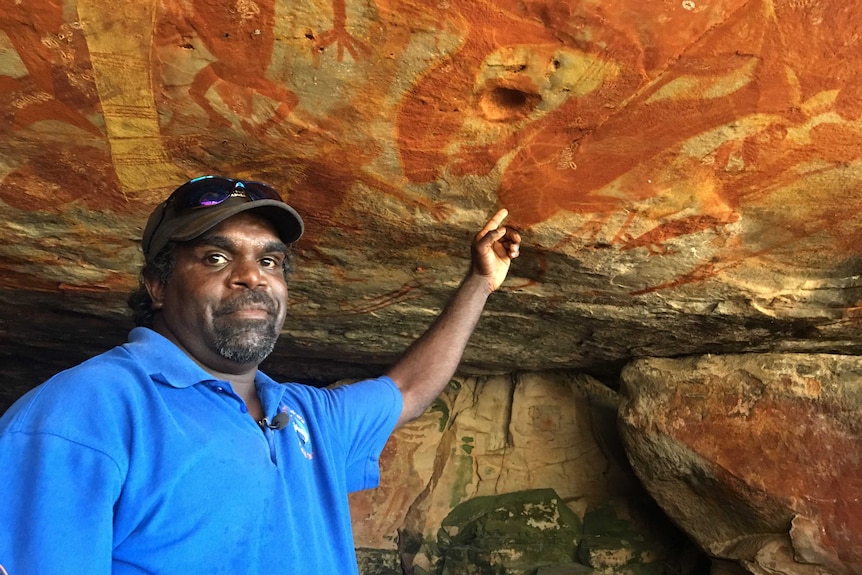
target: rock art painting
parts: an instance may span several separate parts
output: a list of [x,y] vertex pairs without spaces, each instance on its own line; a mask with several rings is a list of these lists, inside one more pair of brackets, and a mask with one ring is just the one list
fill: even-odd
[[[570,252],[600,246],[650,257],[678,253],[680,244],[708,242],[702,260],[685,259],[665,280],[633,286],[632,296],[705,280],[769,254],[788,264],[784,249],[801,249],[812,236],[827,234],[832,222],[851,218],[842,203],[812,214],[803,209],[791,215],[794,233],[764,240],[763,229],[774,224],[763,209],[804,182],[815,188],[817,178],[834,178],[858,161],[855,125],[858,88],[823,72],[835,64],[836,50],[858,59],[853,46],[836,47],[835,29],[846,29],[849,39],[859,15],[850,8],[831,10],[817,2],[666,3],[646,9],[642,3],[615,3],[613,8],[587,3],[449,3],[443,15],[448,25],[463,32],[459,45],[417,78],[398,108],[397,139],[404,176],[419,184],[499,172],[497,199],[510,210],[513,223],[528,228],[548,222],[564,235],[548,248]],[[807,26],[813,26],[802,49],[830,56],[804,57],[798,42]]]
[[57,212],[63,204],[80,199],[95,209],[101,202],[94,191],[117,186],[105,144],[103,121],[88,48],[80,22],[64,18],[64,6],[60,1],[42,0],[27,4],[5,0],[0,6],[0,40],[4,49],[4,65],[0,67],[0,131],[5,141],[2,157],[4,182],[0,189],[0,197],[11,206],[22,209],[42,209]]
[[90,116],[96,111],[98,102],[89,56],[81,24],[77,21],[67,21],[64,17],[64,6],[60,0],[40,0],[24,3],[13,0],[4,0],[0,6],[0,28],[14,55],[0,71],[0,94],[3,94],[3,124],[9,123],[17,129],[27,129],[37,122],[52,121],[62,122],[92,136],[101,137],[102,130]]
[[[194,74],[186,94],[205,114],[210,128],[231,127],[233,117],[242,129],[251,136],[266,134],[267,129],[287,118],[298,102],[297,96],[283,83],[270,79],[267,75],[267,69],[271,62],[275,40],[275,0],[256,0],[215,2],[207,0],[196,0],[186,3],[164,4],[166,10],[160,14],[157,26],[159,44],[173,46],[183,50],[199,49],[207,52],[211,59]],[[257,94],[274,102],[275,107],[269,115],[256,121],[264,113],[254,108],[254,98]],[[218,100],[221,110],[217,109],[212,100]]]
[[[294,292],[295,337],[339,349],[341,332],[369,336],[369,355],[389,357],[424,324],[424,309],[436,308],[466,265],[465,242],[490,213],[504,206],[526,242],[499,304],[519,322],[511,363],[538,367],[619,361],[635,355],[678,355],[712,348],[736,349],[777,336],[786,348],[846,350],[859,336],[862,175],[862,93],[853,71],[862,57],[862,7],[833,0],[502,1],[420,0],[118,0],[110,11],[96,0],[0,1],[0,197],[10,225],[0,229],[0,277],[27,278],[41,275],[25,261],[50,261],[60,237],[84,246],[90,233],[106,246],[121,246],[126,258],[109,269],[101,254],[58,255],[57,285],[114,285],[117,274],[135,275],[140,228],[152,206],[183,180],[206,172],[269,181],[307,218]],[[407,323],[399,336],[386,340],[370,322],[378,316]],[[348,324],[320,334],[313,318],[340,318]]]
[[[854,26],[860,16],[844,9],[829,11],[815,3],[788,3],[750,2],[708,31],[660,74],[594,129],[563,141],[561,126],[570,125],[563,117],[540,132],[515,155],[503,174],[499,197],[526,226],[537,224],[562,211],[584,215],[586,222],[566,239],[583,243],[602,237],[622,250],[644,248],[649,255],[668,254],[668,243],[683,236],[707,232],[706,238],[734,239],[718,250],[718,261],[708,260],[654,290],[703,279],[723,269],[767,253],[804,240],[854,216],[847,203],[785,212],[786,226],[795,231],[764,238],[764,227],[774,223],[763,213],[765,206],[788,201],[788,191],[831,174],[836,177],[858,161],[858,88],[825,75],[836,49],[858,59],[857,48],[836,45],[834,31]],[[804,50],[831,56],[804,58],[800,52],[800,33],[809,25],[815,32],[807,36]],[[861,198],[851,193],[844,200],[857,207]],[[805,191],[809,198],[820,191]],[[535,193],[522,192],[531,185]],[[735,232],[727,229],[738,222]]]

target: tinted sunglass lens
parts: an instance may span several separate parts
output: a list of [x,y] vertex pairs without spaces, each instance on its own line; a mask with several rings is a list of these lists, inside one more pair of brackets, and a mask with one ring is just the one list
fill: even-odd
[[222,202],[229,196],[235,185],[235,181],[225,178],[210,176],[205,176],[191,180],[176,190],[169,201],[173,202],[176,209],[185,209],[202,206],[214,205]]
[[225,190],[209,189],[202,192],[196,201],[191,205],[198,206],[210,206],[219,204],[226,200],[231,194],[232,190]]
[[172,197],[176,209],[186,209],[198,207],[206,207],[220,204],[237,192],[241,192],[252,201],[266,199],[283,201],[279,194],[272,188],[265,184],[258,182],[247,182],[214,176],[204,176],[190,181],[177,190]]
[[260,182],[241,182],[241,184],[244,188],[248,197],[253,200],[260,200],[267,199],[281,201],[283,200],[279,193],[269,186]]

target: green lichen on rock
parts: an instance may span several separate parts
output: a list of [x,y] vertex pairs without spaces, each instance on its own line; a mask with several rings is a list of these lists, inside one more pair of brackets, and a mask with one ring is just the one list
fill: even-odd
[[[582,521],[551,488],[472,498],[455,507],[442,522],[436,540],[416,540],[408,548],[414,550],[413,575],[676,575],[702,573],[691,563],[690,544],[680,533],[671,538],[661,526],[667,519],[648,514],[623,502],[610,501],[587,512]],[[659,511],[652,505],[645,510]],[[402,552],[408,549],[402,540]]]
[[445,575],[531,575],[540,567],[568,563],[574,560],[581,530],[581,522],[578,516],[568,508],[553,489],[540,489],[493,496],[478,497],[465,502],[454,509],[444,520],[438,534],[438,547],[440,554],[438,574]]
[[399,556],[397,550],[357,548],[356,553],[359,572],[365,575],[402,575],[402,571]]
[[592,510],[585,515],[583,531],[577,554],[578,561],[602,572],[638,575],[661,574],[664,563],[664,551],[662,543],[634,521],[623,516],[610,504]]

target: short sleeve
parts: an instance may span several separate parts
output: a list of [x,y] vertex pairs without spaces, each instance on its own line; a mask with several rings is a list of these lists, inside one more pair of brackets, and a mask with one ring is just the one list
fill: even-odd
[[0,437],[0,467],[3,477],[0,481],[0,563],[8,573],[18,575],[46,575],[80,573],[108,575],[111,571],[113,540],[113,504],[120,492],[121,483],[118,465],[105,454],[70,440],[50,434],[6,430]]
[[350,441],[346,447],[346,476],[348,491],[355,491],[376,487],[380,482],[379,457],[400,416],[402,408],[402,397],[400,391],[391,379],[385,376],[377,379],[366,380],[336,388],[333,392],[340,398],[336,403],[340,412],[337,416],[346,427],[344,436]]

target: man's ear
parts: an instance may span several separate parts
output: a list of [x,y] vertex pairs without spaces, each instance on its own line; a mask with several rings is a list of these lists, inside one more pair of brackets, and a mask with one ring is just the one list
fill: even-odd
[[147,290],[152,302],[151,305],[151,309],[155,310],[162,309],[165,287],[165,283],[157,278],[145,273],[143,279]]

